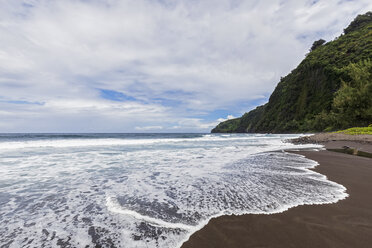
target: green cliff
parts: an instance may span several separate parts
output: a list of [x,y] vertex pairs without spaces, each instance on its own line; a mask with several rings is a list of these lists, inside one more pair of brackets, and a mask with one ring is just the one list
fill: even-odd
[[372,121],[372,11],[365,14],[357,16],[353,22],[344,30],[344,34],[334,40],[327,43],[323,40],[315,41],[305,59],[290,73],[280,81],[266,104],[255,109],[245,114],[241,117],[223,122],[213,129],[212,132],[265,132],[276,133],[322,131],[342,129],[354,126],[368,126]]

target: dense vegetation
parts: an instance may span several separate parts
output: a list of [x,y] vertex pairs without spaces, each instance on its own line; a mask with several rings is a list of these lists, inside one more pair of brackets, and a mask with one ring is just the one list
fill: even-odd
[[372,124],[367,127],[358,127],[350,128],[345,130],[337,131],[337,133],[342,133],[351,135],[355,135],[366,134],[372,135]]
[[315,41],[305,59],[289,74],[280,81],[271,96],[268,103],[245,114],[241,117],[220,123],[212,132],[270,132],[274,133],[293,132],[326,131],[343,129],[355,126],[368,126],[372,121],[372,11],[365,14],[357,16],[353,22],[344,30],[344,34],[333,41],[326,43],[323,39]]

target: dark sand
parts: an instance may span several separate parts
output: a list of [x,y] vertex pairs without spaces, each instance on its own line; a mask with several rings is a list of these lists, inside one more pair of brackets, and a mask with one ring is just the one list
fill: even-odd
[[[227,248],[258,247],[294,247],[298,248],[309,247],[330,247],[341,248],[372,247],[372,159],[328,151],[303,151],[296,152],[320,163],[314,170],[325,175],[330,179],[345,186],[349,197],[334,204],[303,206],[299,206],[279,214],[265,215],[224,216],[213,219],[202,229],[191,236],[189,240],[183,244],[183,248],[194,247],[202,248],[215,247]],[[339,147],[345,144],[328,141],[325,145],[329,148]],[[365,151],[372,149],[367,144],[352,143],[347,145],[362,145]]]

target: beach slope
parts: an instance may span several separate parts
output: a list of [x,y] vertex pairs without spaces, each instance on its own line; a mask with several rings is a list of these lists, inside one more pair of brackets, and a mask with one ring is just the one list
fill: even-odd
[[[351,196],[334,204],[303,206],[296,207],[282,213],[269,215],[255,215],[251,214],[239,216],[224,216],[213,219],[202,229],[192,235],[188,241],[183,244],[182,248],[211,247],[217,248],[240,247],[238,248],[249,247],[335,247],[339,248],[360,247],[371,247],[372,239],[372,159],[368,158],[324,150],[325,151],[301,151],[297,153],[319,162],[320,165],[313,170],[325,175],[331,180],[343,185],[347,188],[347,193]],[[340,147],[344,144],[339,141],[328,141],[326,147]],[[364,142],[363,149],[370,151],[372,146]],[[361,146],[361,144],[348,141],[347,146]]]

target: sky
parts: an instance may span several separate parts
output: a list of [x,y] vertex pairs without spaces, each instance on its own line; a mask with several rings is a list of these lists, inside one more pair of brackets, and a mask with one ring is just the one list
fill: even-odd
[[305,56],[314,41],[321,38],[330,41],[342,34],[344,28],[359,14],[372,10],[372,2],[368,0],[222,0],[15,0],[0,0],[0,132],[207,132],[221,121],[239,116],[266,102],[280,79],[296,67]]

